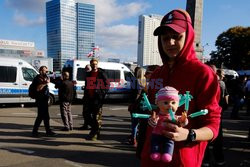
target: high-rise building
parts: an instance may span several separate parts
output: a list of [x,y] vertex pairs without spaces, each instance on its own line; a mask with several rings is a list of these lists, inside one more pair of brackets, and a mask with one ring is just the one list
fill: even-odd
[[47,33],[47,53],[48,57],[52,57],[54,62],[54,71],[60,71],[64,64],[67,59],[84,59],[91,50],[92,50],[95,45],[95,5],[81,3],[80,0],[53,0],[46,3],[46,11]]
[[162,18],[162,16],[156,15],[141,15],[139,16],[138,33],[138,55],[137,59],[138,65],[142,66],[149,65],[155,65],[153,64],[161,65],[162,63],[158,49],[158,37],[154,36],[153,33],[155,29],[159,26]]

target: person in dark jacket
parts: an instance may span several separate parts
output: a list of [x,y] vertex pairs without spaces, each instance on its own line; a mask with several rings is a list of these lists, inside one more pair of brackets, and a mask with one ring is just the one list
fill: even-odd
[[231,114],[231,119],[239,119],[239,113],[238,115],[240,109],[244,103],[245,93],[245,87],[246,77],[244,76],[240,76],[240,77],[235,79],[233,83],[232,95],[233,103],[233,108]]
[[[210,143],[209,142],[205,152],[203,161],[202,166],[204,167],[208,166],[212,166],[214,165],[219,167],[220,166],[225,166],[226,163],[224,158],[223,145],[223,140],[222,121],[222,115],[221,115],[221,119],[220,124],[219,131],[218,135],[216,139]],[[217,74],[220,87],[220,99],[219,104],[222,108],[222,110],[221,114],[223,114],[223,113],[226,109],[229,102],[229,96],[225,82],[223,80],[225,76],[223,69],[219,69],[215,71]],[[215,161],[213,162],[212,163],[212,158]],[[212,154],[214,158],[211,157]],[[212,150],[210,149],[212,146]]]
[[98,68],[98,61],[96,58],[92,58],[90,62],[91,68],[92,68],[91,72],[87,73],[84,90],[84,100],[83,98],[84,107],[85,111],[84,111],[86,119],[89,120],[90,126],[91,126],[91,130],[89,134],[86,139],[89,140],[97,140],[97,137],[98,139],[100,135],[100,131],[102,120],[101,122],[102,110],[103,101],[105,97],[105,96],[109,89],[109,82],[107,79],[105,72],[100,68]]
[[62,81],[56,85],[56,89],[57,87],[59,90],[59,91],[60,111],[62,120],[64,125],[64,128],[61,130],[66,131],[73,130],[73,121],[71,111],[71,105],[73,98],[73,85],[72,81],[69,80],[69,72],[64,71],[62,75]]
[[49,77],[47,77],[46,72],[47,74],[48,70],[46,66],[41,66],[39,69],[39,74],[33,80],[33,84],[36,85],[36,102],[38,109],[38,113],[33,127],[32,136],[37,137],[39,136],[38,130],[40,125],[43,120],[47,136],[55,136],[56,134],[51,130],[49,121],[50,119],[49,113],[48,110],[48,105],[49,93],[48,84],[50,81]]
[[[83,107],[82,114],[84,122],[83,125],[78,129],[81,130],[88,130],[89,128],[89,124],[90,126],[89,120],[86,118],[90,118],[86,115],[90,113],[85,112],[86,108],[84,107],[86,107],[83,102]],[[85,82],[87,73],[91,72],[92,70],[91,66],[89,65],[91,64],[87,64],[85,67],[85,71],[84,80]],[[84,86],[82,88],[84,91]],[[83,99],[84,101],[84,96]]]

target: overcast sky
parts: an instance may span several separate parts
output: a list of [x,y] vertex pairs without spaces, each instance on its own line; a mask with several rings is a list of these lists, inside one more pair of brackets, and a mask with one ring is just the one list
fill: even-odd
[[[119,58],[124,61],[136,61],[137,57],[138,18],[139,15],[144,14],[156,14],[163,15],[172,9],[179,8],[186,9],[186,0],[139,0],[135,1],[129,0],[79,0],[83,2],[94,4],[96,7],[96,43],[100,48],[100,56],[103,58]],[[46,31],[45,4],[47,0],[0,0],[0,39],[27,41],[35,42],[36,49],[44,50],[46,54],[47,47],[46,44]],[[202,44],[205,50],[204,55],[208,55],[211,51],[216,49],[214,45],[216,39],[219,34],[234,26],[250,26],[250,0],[204,0],[204,5],[202,29]]]

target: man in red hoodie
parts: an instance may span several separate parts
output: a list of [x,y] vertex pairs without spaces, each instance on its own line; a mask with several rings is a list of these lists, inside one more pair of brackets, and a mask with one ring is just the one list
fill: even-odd
[[[169,86],[174,87],[178,90],[180,94],[185,94],[188,90],[193,97],[189,104],[188,115],[203,109],[208,109],[208,114],[207,115],[189,119],[189,124],[185,127],[181,127],[171,122],[166,124],[166,128],[161,133],[175,142],[175,146],[172,161],[168,163],[164,163],[163,161],[153,161],[150,157],[150,140],[152,132],[152,126],[154,126],[154,117],[149,119],[149,125],[147,128],[147,132],[146,139],[141,156],[141,167],[165,167],[169,166],[174,167],[197,167],[201,166],[202,161],[207,143],[216,138],[217,137],[220,121],[220,115],[221,109],[218,103],[220,95],[220,90],[216,74],[212,71],[210,67],[204,64],[197,59],[194,48],[194,31],[189,14],[185,10],[177,9],[166,14],[163,18],[159,27],[154,31],[154,35],[158,37],[158,47],[163,63],[161,67],[155,70],[151,77],[151,81],[154,81],[158,85],[151,84],[148,90],[149,99],[151,103],[155,103],[155,94],[160,89],[159,82],[162,82],[161,87]],[[177,115],[181,115],[184,110],[184,106],[180,106],[176,112]]]

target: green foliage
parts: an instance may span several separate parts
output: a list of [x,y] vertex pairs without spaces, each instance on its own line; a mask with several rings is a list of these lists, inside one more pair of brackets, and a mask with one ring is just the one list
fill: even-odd
[[250,27],[246,27],[236,26],[238,27],[233,27],[222,33],[218,36],[215,44],[217,48],[217,51],[212,51],[210,55],[211,55],[211,58],[210,63],[215,64],[218,68],[222,65],[228,68],[236,70],[245,70],[250,69]]

